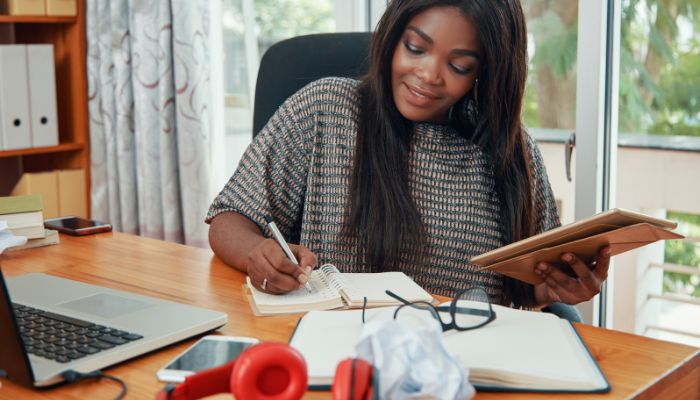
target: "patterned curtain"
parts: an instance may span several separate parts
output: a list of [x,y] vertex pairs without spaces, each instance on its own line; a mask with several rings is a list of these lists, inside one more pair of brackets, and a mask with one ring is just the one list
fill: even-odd
[[207,0],[87,0],[88,71],[91,161],[91,201],[93,218],[110,221],[117,230],[140,235],[199,246],[207,246],[207,228],[203,221],[210,199],[209,182],[211,126],[208,31],[209,27],[209,6]]

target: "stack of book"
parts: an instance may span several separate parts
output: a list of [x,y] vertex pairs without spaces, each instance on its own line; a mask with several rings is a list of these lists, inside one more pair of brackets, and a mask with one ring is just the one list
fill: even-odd
[[58,234],[54,231],[44,229],[44,222],[42,200],[41,196],[37,195],[25,195],[23,196],[14,196],[0,197],[0,221],[4,221],[9,232],[16,236],[22,236],[29,239],[26,244],[20,247],[27,248],[58,243]]
[[26,249],[57,244],[60,242],[58,231],[49,229],[44,229],[45,237],[43,238],[30,239],[24,244],[8,248],[6,251],[9,252]]
[[26,195],[24,196],[14,196],[0,197],[0,220],[6,221],[8,230],[17,236],[24,236],[29,239],[44,238],[43,212],[42,199],[40,195]]
[[25,237],[16,236],[7,230],[7,224],[4,220],[0,220],[0,255],[8,248],[19,246],[26,244],[27,240]]

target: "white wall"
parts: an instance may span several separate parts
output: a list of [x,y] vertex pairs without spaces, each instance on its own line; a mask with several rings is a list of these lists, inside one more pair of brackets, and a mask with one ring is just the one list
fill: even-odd
[[696,152],[644,149],[621,148],[618,157],[618,188],[617,200],[619,207],[634,209],[663,209],[696,214],[700,214],[700,153]]
[[[547,173],[555,196],[561,205],[560,213],[562,224],[573,222],[574,218],[574,191],[575,187],[574,182],[568,182],[566,176],[565,156],[563,143],[543,142],[539,142],[538,146],[541,152],[547,169]],[[571,175],[575,177],[575,160],[576,152],[574,151],[571,162]]]

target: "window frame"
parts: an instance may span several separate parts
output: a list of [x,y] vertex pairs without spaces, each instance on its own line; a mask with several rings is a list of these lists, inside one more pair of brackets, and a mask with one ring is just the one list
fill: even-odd
[[[577,63],[576,124],[576,150],[577,154],[575,169],[575,220],[579,220],[615,206],[618,136],[618,102],[620,23],[621,0],[579,0],[578,45],[577,60],[586,60],[586,64],[592,68],[577,68],[581,63]],[[610,327],[612,320],[612,290],[612,274],[610,274],[599,295],[592,300],[578,305],[585,322],[604,327]]]

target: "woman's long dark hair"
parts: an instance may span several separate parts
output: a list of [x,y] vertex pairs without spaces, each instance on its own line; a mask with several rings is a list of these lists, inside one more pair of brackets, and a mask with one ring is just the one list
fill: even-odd
[[[454,105],[451,122],[458,132],[469,136],[491,159],[501,211],[501,233],[507,244],[533,235],[535,231],[533,194],[528,145],[520,117],[527,72],[527,49],[525,20],[519,0],[392,0],[379,23],[370,46],[369,70],[359,86],[360,109],[355,157],[351,180],[345,233],[358,236],[360,248],[364,250],[364,260],[372,272],[390,269],[402,259],[401,244],[411,243],[414,250],[409,257],[417,255],[426,241],[424,227],[409,190],[408,177],[408,157],[412,136],[412,123],[404,118],[396,107],[392,93],[391,70],[393,54],[409,21],[420,12],[435,6],[452,6],[458,8],[476,28],[482,48],[477,94],[478,114],[476,119],[467,117],[466,104],[473,93],[469,93]],[[509,278],[504,279],[504,302],[520,307],[534,305],[534,293],[531,286]]]

